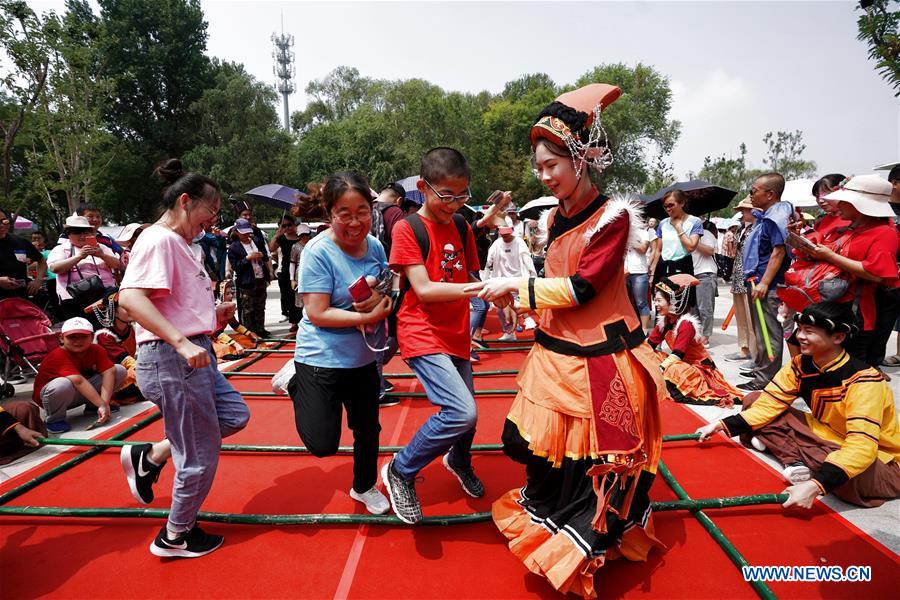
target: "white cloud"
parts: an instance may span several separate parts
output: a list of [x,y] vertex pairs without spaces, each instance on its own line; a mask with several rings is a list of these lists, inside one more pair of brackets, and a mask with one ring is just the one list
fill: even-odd
[[678,79],[672,81],[673,102],[671,116],[682,122],[681,136],[671,157],[678,177],[682,176],[689,170],[695,171],[701,167],[703,156],[731,155],[736,153],[741,142],[757,137],[750,122],[755,120],[754,109],[758,110],[758,100],[752,87],[747,80],[720,69],[715,69],[704,74],[698,80],[690,81]]

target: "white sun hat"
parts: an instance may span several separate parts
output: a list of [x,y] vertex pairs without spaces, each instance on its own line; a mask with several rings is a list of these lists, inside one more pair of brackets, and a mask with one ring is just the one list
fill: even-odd
[[852,205],[862,214],[873,217],[892,217],[896,215],[889,202],[892,191],[892,185],[885,179],[875,174],[852,177],[826,196],[826,200],[847,202]]

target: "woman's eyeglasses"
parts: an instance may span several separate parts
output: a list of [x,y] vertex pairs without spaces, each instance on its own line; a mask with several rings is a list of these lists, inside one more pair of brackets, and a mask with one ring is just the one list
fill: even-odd
[[359,222],[370,221],[372,217],[371,211],[361,211],[352,215],[346,212],[332,213],[332,218],[339,223],[344,225],[348,225],[355,221]]

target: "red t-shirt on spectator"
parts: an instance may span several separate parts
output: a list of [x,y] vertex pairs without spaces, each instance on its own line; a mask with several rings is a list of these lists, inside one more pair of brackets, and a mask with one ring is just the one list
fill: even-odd
[[44,386],[55,378],[66,377],[79,374],[87,378],[112,368],[113,364],[109,359],[105,350],[96,344],[92,344],[84,352],[75,354],[61,347],[51,351],[41,363],[35,379],[33,391],[33,399],[35,403],[41,404],[40,393]]
[[[455,301],[422,303],[411,287],[405,294],[397,315],[397,337],[402,357],[409,358],[433,354],[445,354],[466,359],[470,357],[471,340],[469,326],[469,300],[464,298]],[[424,264],[432,282],[468,283],[470,271],[478,272],[479,264],[472,230],[467,226],[467,241],[464,247],[455,223],[440,224],[421,217],[430,241],[427,263],[424,259],[412,229],[406,220],[398,222],[392,232],[392,245],[389,263],[393,266],[401,267],[411,265]]]
[[[885,223],[859,230],[850,230],[850,236],[845,250],[841,250],[841,254],[855,261],[860,261],[867,272],[883,279],[881,285],[890,288],[898,287],[898,264],[896,258],[899,243],[897,230],[885,221]],[[874,329],[876,316],[874,294],[878,283],[858,278],[857,283],[859,295],[859,309],[864,321],[864,330],[868,331]]]

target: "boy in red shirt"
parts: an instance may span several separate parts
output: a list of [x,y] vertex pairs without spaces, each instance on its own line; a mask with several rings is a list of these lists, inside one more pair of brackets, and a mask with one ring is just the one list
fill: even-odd
[[114,365],[100,346],[92,343],[93,327],[85,318],[76,317],[66,321],[62,328],[62,347],[52,350],[40,365],[34,384],[33,401],[37,404],[42,404],[46,412],[47,430],[58,434],[71,430],[71,425],[65,420],[67,409],[86,403],[85,412],[91,412],[94,406],[98,414],[98,423],[106,423],[110,417],[110,399],[125,377],[126,369],[120,365]]
[[465,158],[457,150],[441,147],[428,151],[422,160],[417,188],[426,199],[419,212],[397,223],[392,231],[391,266],[402,272],[409,286],[404,295],[397,314],[397,337],[401,353],[422,384],[430,401],[441,409],[427,420],[408,444],[383,468],[382,479],[388,491],[394,513],[404,522],[414,524],[423,517],[415,489],[415,478],[419,471],[442,454],[445,467],[458,478],[464,491],[474,497],[484,496],[484,488],[471,467],[471,449],[477,417],[470,359],[469,297],[477,293],[477,287],[464,291],[480,269],[472,229],[454,212],[470,198],[469,186],[470,172]]

